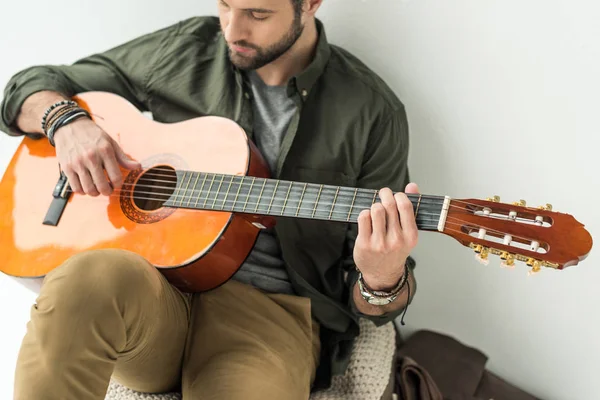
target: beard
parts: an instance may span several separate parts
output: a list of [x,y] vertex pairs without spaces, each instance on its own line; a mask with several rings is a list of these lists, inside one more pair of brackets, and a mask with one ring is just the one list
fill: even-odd
[[230,60],[235,66],[241,70],[256,70],[276,60],[284,54],[297,42],[303,31],[304,27],[300,22],[300,18],[295,18],[293,24],[283,37],[275,43],[266,48],[262,48],[243,41],[234,42],[237,46],[254,49],[256,54],[249,56],[238,53],[229,48],[229,56]]

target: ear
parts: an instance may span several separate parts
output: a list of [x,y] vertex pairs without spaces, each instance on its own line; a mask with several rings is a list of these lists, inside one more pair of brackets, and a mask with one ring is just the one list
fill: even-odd
[[304,3],[302,8],[304,13],[313,18],[319,8],[322,4],[324,0],[304,0]]

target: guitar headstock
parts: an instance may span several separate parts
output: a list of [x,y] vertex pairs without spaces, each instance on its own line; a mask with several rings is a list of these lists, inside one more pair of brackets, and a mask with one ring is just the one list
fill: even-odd
[[501,266],[514,267],[516,261],[520,261],[529,266],[532,273],[538,272],[544,267],[561,270],[567,267],[575,265],[586,258],[591,249],[593,241],[591,236],[584,226],[571,215],[553,211],[550,204],[538,207],[528,207],[524,200],[509,204],[500,202],[498,195],[485,200],[475,199],[451,199],[443,233],[451,236],[475,251],[477,259],[487,264],[490,254],[498,256],[502,259]]

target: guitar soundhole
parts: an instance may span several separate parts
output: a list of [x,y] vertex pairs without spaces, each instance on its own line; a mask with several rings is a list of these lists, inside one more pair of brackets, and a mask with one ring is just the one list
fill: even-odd
[[139,224],[150,224],[163,220],[176,211],[176,208],[170,207],[163,207],[165,203],[174,192],[177,181],[177,177],[174,168],[166,165],[159,165],[144,171],[140,170],[132,171],[126,176],[124,187],[121,191],[120,200],[121,209],[127,218]]
[[175,171],[172,167],[166,166],[157,166],[148,170],[141,175],[135,185],[133,196],[135,205],[140,209],[146,211],[154,211],[160,209],[173,193],[176,187],[177,181],[177,176]]

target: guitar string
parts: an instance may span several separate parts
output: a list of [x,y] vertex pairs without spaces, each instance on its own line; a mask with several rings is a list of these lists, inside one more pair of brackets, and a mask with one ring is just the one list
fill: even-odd
[[[348,193],[358,189],[357,198],[368,198],[374,195],[379,190],[363,188],[356,188],[323,184],[303,182],[298,182],[283,180],[279,180],[279,182],[301,185],[305,185],[315,187],[323,186],[323,190],[331,190],[335,191],[339,188],[339,194],[352,195],[352,193]],[[270,188],[277,181],[276,179],[256,177],[249,176],[231,175],[216,173],[210,173],[190,171],[183,172],[194,174],[202,174],[213,175],[216,177],[224,177],[220,180],[214,180],[213,183],[239,185],[245,186],[252,184],[243,181],[247,179],[253,178],[273,181],[268,184]],[[406,193],[409,198],[417,199],[420,196],[423,200],[424,198],[444,200],[446,196]],[[481,204],[469,202],[457,199],[451,199],[453,203],[466,205],[480,208],[484,208]],[[160,175],[172,178],[169,181],[153,179],[144,180],[150,182],[164,182],[168,183],[179,182],[173,175]],[[540,212],[538,208],[526,206],[518,206],[533,212]],[[240,182],[225,181],[225,177],[234,177],[234,179],[240,178]],[[151,175],[156,176],[151,172],[146,172],[143,176]],[[163,169],[166,171],[173,171],[168,169]]]
[[[213,207],[209,208],[206,207],[208,200],[213,200],[213,206],[219,205],[222,209],[229,203],[235,204],[239,202],[240,206],[244,203],[246,207],[237,212],[244,212],[248,206],[257,206],[254,210],[260,210],[260,205],[267,206],[270,197],[259,195],[244,195],[242,199],[225,199],[230,196],[223,196],[223,200],[213,197],[180,196],[182,197],[172,201],[172,204],[177,207],[186,208],[185,205],[190,205],[192,200],[196,200],[196,203],[204,200],[204,204],[200,207],[205,209],[221,211]],[[371,208],[366,206],[357,204],[353,205],[336,203],[333,211],[329,210],[319,210],[319,205],[315,208],[303,207],[293,207],[291,206],[274,203],[269,206],[275,209],[281,208],[285,214],[285,209],[293,209],[302,211],[339,214],[344,216],[358,214],[363,211]],[[135,195],[130,197],[143,200],[158,201],[167,201],[171,198],[172,194],[140,191],[136,191],[135,194],[144,194],[152,196],[163,196],[161,197],[149,197],[141,198]],[[428,205],[433,205],[441,209],[441,204],[437,201],[434,202],[426,200],[421,201],[417,215],[432,215],[439,219],[442,214],[438,211],[428,214],[426,209]],[[339,211],[335,209],[337,207],[348,207],[353,211]],[[260,200],[256,202],[249,203],[243,199],[251,199],[264,199],[264,202]],[[117,192],[109,196],[118,196]],[[198,208],[197,203],[191,208]],[[457,209],[463,211],[462,207]]]
[[[214,199],[214,197],[209,197],[211,193],[207,191],[207,197],[196,197],[195,192],[197,191],[201,195],[205,191],[202,189],[191,189],[191,194],[189,189],[185,189],[183,194],[175,194],[173,203],[179,202],[182,205],[186,200],[189,205],[190,200],[195,199],[199,201],[203,200]],[[114,191],[116,192],[123,191],[123,189],[135,186],[159,189],[166,189],[175,192],[176,188],[170,187],[139,184],[124,184],[122,188]],[[431,199],[426,196],[421,199],[419,207],[426,205],[431,205],[442,206],[439,202],[442,199]],[[522,217],[518,217],[511,219],[507,216],[499,217],[490,215],[488,217],[504,221],[509,221],[514,220],[518,222],[532,222],[532,220]],[[158,201],[161,200],[167,201],[173,195],[165,193],[156,193],[152,192],[136,191],[136,193],[154,195],[166,196],[166,199],[154,199]],[[243,193],[241,198],[262,198],[268,201],[268,197],[266,196]],[[227,193],[222,193],[220,190],[215,196],[220,204],[224,201],[218,199],[219,194],[223,194],[224,199],[234,194],[233,192]],[[463,208],[452,204],[455,200],[451,200],[449,208],[456,208],[455,212],[467,211]],[[344,192],[340,191],[337,196],[339,198],[348,197],[353,198],[352,193]],[[336,206],[349,207],[353,208],[358,207],[336,201]],[[371,200],[371,196],[365,196],[359,198]],[[225,202],[236,202],[239,200],[227,200]],[[281,195],[277,195],[277,200],[282,200]],[[472,215],[474,213],[464,212],[464,214]],[[278,208],[283,206],[274,205]],[[327,194],[322,191],[322,195]],[[299,188],[293,191],[297,192]]]
[[[449,217],[444,227],[444,231],[449,231],[456,232],[460,234],[465,235],[469,237],[473,240],[481,240],[480,238],[476,238],[469,234],[465,232],[458,230],[450,228],[449,226],[455,226],[462,227],[464,221],[453,217]],[[478,228],[482,228],[486,229],[488,233],[493,232],[503,235],[509,234],[513,239],[523,239],[526,243],[530,243],[532,241],[530,239],[500,231],[496,230],[480,225],[474,225]],[[420,229],[438,230],[438,224],[436,223],[431,224],[431,220],[430,219],[419,224]],[[418,215],[429,215],[434,217],[439,218],[440,214],[438,213],[421,213]],[[501,244],[504,246],[510,246],[510,244]],[[326,219],[332,221],[340,221],[336,220]],[[306,209],[306,208],[302,210],[313,210],[311,209]],[[214,210],[219,212],[223,210]],[[347,215],[345,212],[342,214]],[[253,202],[251,205],[255,205]],[[156,200],[154,199],[148,199],[151,200]],[[452,222],[457,221],[459,222]]]
[[[196,173],[201,174],[214,175],[217,179],[212,180],[213,184],[238,185],[247,186],[253,183],[243,181],[255,178],[260,181],[264,180],[268,182],[266,186],[270,187],[279,182],[281,188],[284,185],[289,186],[288,184],[300,186],[305,185],[313,187],[323,186],[323,189],[334,190],[340,189],[340,193],[344,190],[348,195],[348,191],[357,191],[357,197],[360,196],[367,198],[374,196],[375,192],[379,192],[374,189],[358,188],[347,187],[297,181],[279,180],[275,179],[249,176],[228,175],[213,173]],[[172,175],[159,175],[171,178],[170,180],[150,179],[139,179],[146,182],[176,183],[180,181]],[[439,199],[444,199],[444,196],[434,195],[421,195],[424,197]],[[181,185],[186,184],[183,182],[190,182],[193,175],[191,174],[190,179],[186,176],[182,178]],[[149,172],[142,175],[145,177],[149,175],[158,176],[150,172]],[[234,179],[226,180],[226,177],[234,177]],[[418,196],[418,194],[406,194],[409,195]],[[240,182],[236,182],[234,181],[239,178]],[[217,178],[222,176],[222,180]]]
[[[147,200],[166,201],[172,196],[168,194],[156,193],[145,192],[146,194],[155,195],[166,196],[166,198],[143,198]],[[481,227],[489,231],[505,235],[509,233],[504,232],[491,228],[480,225],[474,224],[470,224]],[[330,211],[330,214],[340,214],[353,216],[351,215],[356,212],[360,213],[363,209],[355,211],[349,213],[340,211]],[[180,202],[183,207],[183,201],[188,201],[188,204],[194,198],[186,196],[184,190],[184,195],[181,195],[181,200]],[[435,204],[437,206],[441,205],[437,202],[429,202],[427,198],[426,198],[421,201],[421,205]],[[462,207],[458,207],[451,204],[450,206],[458,209],[461,213],[466,214],[472,215],[471,213],[467,213]],[[227,202],[234,203],[238,200],[225,200],[223,201],[218,202],[225,205]],[[511,220],[507,217],[503,219],[492,217],[495,219],[499,219],[505,221],[509,221]],[[526,241],[530,241],[530,239],[522,237],[517,237]],[[524,221],[531,222],[531,220],[523,218],[518,218]],[[195,201],[202,200],[207,200],[210,198],[199,198]],[[330,190],[336,190],[331,188],[324,188],[325,191]],[[249,205],[260,205],[260,203],[252,203]],[[306,208],[300,207],[300,210],[309,210]],[[275,204],[276,209],[284,206],[279,206]],[[260,196],[255,196],[251,195],[247,197],[262,197]],[[214,198],[215,205],[218,199],[219,198]],[[371,202],[371,196],[362,198],[368,198]],[[467,222],[463,220],[457,220],[461,222]],[[440,214],[435,214],[439,218]],[[174,188],[165,188],[171,190]],[[360,206],[356,206],[357,210]],[[345,194],[350,195],[350,192]],[[179,197],[179,194],[174,197]],[[343,219],[348,220],[347,217]],[[114,195],[118,195],[116,192]],[[453,203],[456,200],[452,200]],[[449,216],[448,218],[454,218]],[[224,200],[226,197],[224,195]],[[362,208],[366,209],[367,207]],[[243,183],[240,184],[244,185]],[[339,192],[338,195],[339,198]]]
[[[469,225],[479,228],[486,229],[487,233],[492,232],[502,235],[510,235],[513,239],[522,239],[527,243],[531,242],[531,239],[494,229],[481,224],[473,224],[469,223]],[[446,225],[454,225],[462,227],[468,221],[451,216],[447,216]],[[441,214],[438,212],[433,213],[424,211],[421,213],[420,211],[418,215],[428,215],[439,219]],[[148,198],[137,196],[130,196],[134,199],[157,201],[162,201],[165,199]],[[438,224],[436,223],[422,229],[438,229]],[[348,216],[348,212],[337,211],[333,211],[329,214],[342,214]],[[314,208],[302,208],[301,206],[300,210],[314,211]],[[350,215],[356,213],[360,214],[361,210],[351,211]],[[461,231],[455,231],[465,235],[470,236],[469,234]],[[338,219],[333,221],[348,221],[345,217],[342,220]],[[316,211],[316,213],[327,213],[327,211]],[[249,203],[252,206],[261,204],[259,203]],[[214,211],[220,212],[225,210],[212,209]],[[233,200],[226,200],[226,202],[233,202]],[[282,214],[283,217],[292,215],[288,215]],[[247,209],[243,209],[241,212],[245,212]],[[330,217],[326,220],[332,220]],[[424,224],[421,225],[423,228]],[[211,209],[206,209],[210,211]]]
[[[211,190],[199,189],[187,189],[175,187],[148,185],[139,183],[135,184],[126,183],[122,185],[121,189],[115,189],[114,193],[131,191],[130,188],[141,187],[155,189],[164,189],[173,193],[147,192],[141,192],[134,189],[136,193],[156,194],[169,197],[173,196],[175,201],[180,201],[179,198],[188,199],[192,199],[196,198],[196,191],[200,196],[206,192],[208,196],[213,194],[217,197],[221,196],[226,197],[236,195],[244,198],[249,197],[261,197],[268,200],[267,196],[249,194],[252,192],[241,192],[237,195],[235,190],[230,190],[226,193],[221,189],[215,192],[211,192]],[[326,195],[333,195],[337,194],[338,199],[342,197],[346,198],[369,199],[373,205],[373,195],[369,196],[354,196],[353,193],[338,191],[327,188],[321,189],[321,196]],[[426,195],[421,195],[421,204],[433,204],[442,205],[441,199],[433,199]],[[290,189],[290,193],[297,194],[299,191],[303,194],[318,194],[317,188],[311,188],[310,193],[306,190],[299,190],[300,188]],[[277,200],[282,200],[283,193],[281,192],[275,196]],[[257,190],[261,190],[261,185],[253,185]],[[268,196],[273,196],[273,191],[268,191]],[[346,204],[338,204],[341,206],[351,206]],[[283,186],[279,186],[282,190],[286,190]],[[183,193],[175,193],[178,191],[183,191]]]
[[[512,254],[516,254],[520,252],[522,252],[527,249],[525,249],[507,244],[509,245],[497,243],[496,246],[501,247],[499,246],[509,247],[509,248],[513,246],[514,250],[506,250],[507,252]],[[449,228],[444,230],[455,232],[459,234],[464,234],[464,232],[455,229]],[[538,255],[535,256],[536,259],[540,259],[541,257],[545,257],[543,253],[534,252]],[[508,266],[506,267],[512,268],[515,266]],[[528,256],[523,255],[523,256],[528,257]],[[477,238],[472,238],[475,239],[479,239]]]
[[[250,195],[243,198],[264,198],[265,202],[260,201],[256,202],[249,202],[241,200],[221,199],[215,199],[215,197],[185,197],[180,200],[172,201],[172,205],[179,208],[186,208],[186,205],[190,205],[192,200],[202,201],[203,200],[214,200],[214,207],[206,207],[207,201],[200,207],[203,209],[217,211],[227,211],[223,208],[230,202],[233,208],[234,203],[239,204],[239,207],[246,206],[236,212],[251,212],[250,207],[257,206],[254,210],[261,210],[261,206],[265,207],[269,206],[273,209],[281,209],[283,213],[286,210],[297,210],[310,212],[314,211],[317,213],[330,213],[344,215],[349,215],[358,214],[362,211],[371,208],[364,206],[356,205],[352,206],[343,204],[335,204],[333,212],[327,204],[328,210],[324,210],[322,206],[317,206],[316,208],[306,207],[293,207],[288,204],[284,205],[275,203],[268,205],[269,198],[258,195]],[[135,191],[136,195],[128,196],[133,199],[166,202],[170,199],[172,195],[164,193]],[[426,209],[420,207],[433,204],[441,208],[441,204],[422,202],[419,208],[418,216],[423,215],[432,215],[439,219],[441,215],[438,211],[428,214]],[[335,209],[335,207],[347,207],[352,208],[352,211],[340,211]],[[114,193],[105,197],[119,197],[119,193]],[[137,194],[145,194],[156,197],[142,197]],[[199,208],[195,204],[192,208]]]
[[[338,190],[336,186],[307,183],[305,188],[310,186],[312,190],[317,190],[318,186],[323,186],[320,191],[322,195],[327,195],[329,191],[337,192],[337,197],[343,197],[348,196],[357,199],[369,199],[373,205],[372,199],[375,195],[375,190],[371,189],[357,189],[339,187],[344,190]],[[161,186],[126,183],[119,189],[115,190],[115,192],[129,187],[138,186],[150,187],[160,189],[166,189],[170,191],[183,190],[183,194],[174,194],[175,198],[180,197],[184,198],[188,196],[187,192],[191,189],[186,189],[179,187],[169,187]],[[445,198],[441,196],[412,194],[407,194],[408,197],[415,199],[421,198],[421,204],[437,204],[438,201]],[[244,187],[248,186],[252,187],[252,183],[241,182],[235,183],[228,182],[225,184],[238,185]],[[158,180],[144,180],[147,182],[156,182],[177,183],[177,180],[166,181]],[[204,189],[193,189],[190,190],[193,194],[196,191],[202,193]],[[462,208],[451,204],[451,206],[462,210]],[[221,185],[225,182],[222,180],[217,182]],[[371,194],[365,194],[364,191],[369,191]],[[301,188],[296,188],[292,191],[297,191]],[[268,187],[272,189],[272,182]],[[278,195],[277,198],[280,199],[282,195]],[[429,202],[429,200],[437,200],[434,202]],[[302,191],[306,194],[306,188]],[[253,194],[248,197],[256,197]],[[349,193],[354,190],[355,194]],[[262,185],[258,184],[257,188]],[[217,183],[213,181],[213,185]],[[216,196],[221,192],[219,191]],[[303,183],[299,183],[301,186]],[[163,194],[169,196],[171,195]],[[145,193],[152,194],[147,192]]]

